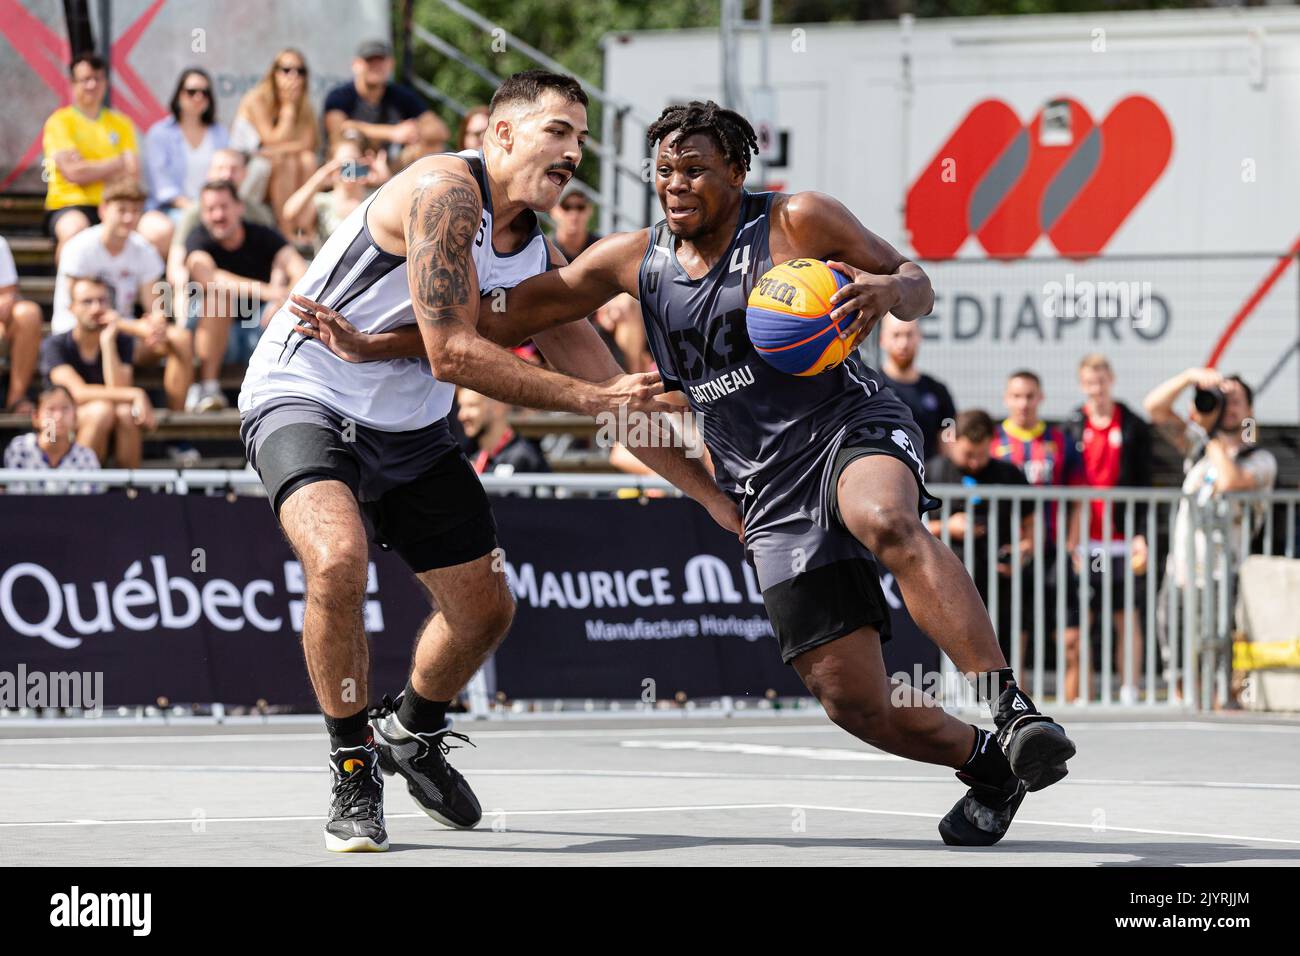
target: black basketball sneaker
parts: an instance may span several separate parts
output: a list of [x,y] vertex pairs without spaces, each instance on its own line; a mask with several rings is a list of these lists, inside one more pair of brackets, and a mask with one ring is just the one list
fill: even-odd
[[419,807],[430,817],[449,827],[470,830],[480,822],[482,815],[479,801],[462,775],[447,762],[446,756],[453,747],[448,738],[455,738],[474,746],[465,735],[452,732],[450,719],[443,728],[431,733],[412,733],[402,726],[395,712],[395,707],[386,697],[384,705],[370,712],[380,768],[386,774],[398,774],[406,779],[408,791]]
[[1039,712],[1030,699],[1013,683],[1004,689],[993,709],[994,722],[997,728],[996,741],[1002,748],[1015,775],[1025,783],[1027,791],[1034,792],[1056,783],[1068,774],[1066,762],[1076,754],[1076,747],[1059,724]]
[[390,848],[383,815],[383,782],[379,767],[379,757],[373,746],[362,746],[334,750],[330,756],[330,767],[333,779],[332,796],[325,832],[326,849],[337,852],[381,852]]
[[945,844],[952,846],[991,846],[999,842],[1006,833],[1027,791],[1026,784],[1015,776],[1010,777],[1004,785],[999,786],[982,783],[965,773],[958,771],[957,777],[970,787],[967,793],[940,822],[938,829]]

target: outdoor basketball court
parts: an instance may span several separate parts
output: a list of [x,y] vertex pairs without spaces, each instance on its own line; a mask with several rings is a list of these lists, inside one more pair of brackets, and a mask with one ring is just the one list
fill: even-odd
[[1131,711],[1122,715],[1078,714],[1064,721],[1080,749],[1065,782],[1027,798],[1006,840],[990,851],[944,847],[935,826],[963,791],[949,770],[906,762],[872,750],[814,714],[744,718],[514,718],[457,724],[478,746],[455,751],[452,759],[474,785],[486,812],[479,830],[461,833],[443,828],[416,810],[403,785],[388,777],[386,808],[392,848],[387,854],[335,855],[323,849],[322,827],[329,791],[320,718],[286,718],[257,723],[24,721],[0,724],[0,865],[281,864],[346,866],[547,864],[910,865],[1300,865],[1300,721],[1283,718],[1149,716]]

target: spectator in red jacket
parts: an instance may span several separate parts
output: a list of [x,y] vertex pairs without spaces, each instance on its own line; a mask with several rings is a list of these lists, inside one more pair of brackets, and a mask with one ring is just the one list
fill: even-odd
[[[1134,537],[1126,542],[1126,506],[1121,502],[1109,506],[1111,525],[1108,539],[1104,531],[1108,502],[1097,498],[1089,503],[1089,541],[1081,542],[1081,509],[1074,508],[1070,517],[1069,546],[1075,573],[1090,572],[1091,621],[1099,623],[1105,584],[1104,569],[1109,562],[1113,623],[1114,658],[1120,671],[1119,701],[1124,704],[1136,703],[1143,658],[1142,618],[1145,605],[1145,582],[1135,582],[1131,653],[1125,662],[1123,650],[1126,619],[1124,608],[1126,563],[1130,562],[1135,575],[1146,575],[1148,547],[1145,535],[1146,507],[1139,503],[1134,510]],[[1082,358],[1078,371],[1080,387],[1087,399],[1069,419],[1066,429],[1076,443],[1084,464],[1074,483],[1096,487],[1150,487],[1152,475],[1152,446],[1149,425],[1140,415],[1113,397],[1114,373],[1106,357],[1095,352]],[[1073,700],[1079,692],[1079,622],[1077,579],[1070,584],[1071,626],[1066,632],[1065,700]]]

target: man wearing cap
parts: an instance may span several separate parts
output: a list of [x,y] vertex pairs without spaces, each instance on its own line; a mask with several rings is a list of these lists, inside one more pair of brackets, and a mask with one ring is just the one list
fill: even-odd
[[571,180],[566,184],[556,205],[551,211],[551,216],[555,223],[554,243],[568,260],[572,261],[588,247],[602,237],[589,229],[592,212],[592,206],[577,180]]
[[324,126],[331,148],[347,131],[353,131],[377,145],[387,145],[390,161],[400,169],[417,157],[446,150],[450,132],[446,125],[412,89],[390,81],[394,66],[392,47],[384,41],[366,41],[358,47],[352,65],[353,82],[338,86],[329,92],[324,103]]

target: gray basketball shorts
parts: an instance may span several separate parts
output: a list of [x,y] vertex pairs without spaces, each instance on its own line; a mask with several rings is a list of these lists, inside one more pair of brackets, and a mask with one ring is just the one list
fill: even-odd
[[348,486],[372,527],[377,545],[395,551],[415,573],[468,562],[491,552],[496,546],[496,526],[485,490],[462,452],[457,448],[445,420],[412,431],[388,432],[344,420],[338,413],[310,399],[291,397],[269,400],[246,413],[240,430],[250,464],[258,471],[278,519],[283,503],[296,491],[317,481],[338,480]]
[[923,514],[942,504],[925,489],[923,464],[913,450],[922,446],[915,429],[893,424],[876,428],[859,428],[848,431],[839,442],[831,443],[797,486],[775,490],[770,504],[752,528],[746,520],[746,557],[755,569],[767,614],[777,636],[783,661],[789,663],[801,654],[867,626],[878,630],[882,643],[891,637],[889,610],[879,579],[881,570],[871,552],[844,525],[835,492],[842,472],[853,462],[871,455],[889,455],[907,466],[917,481],[919,512]]

